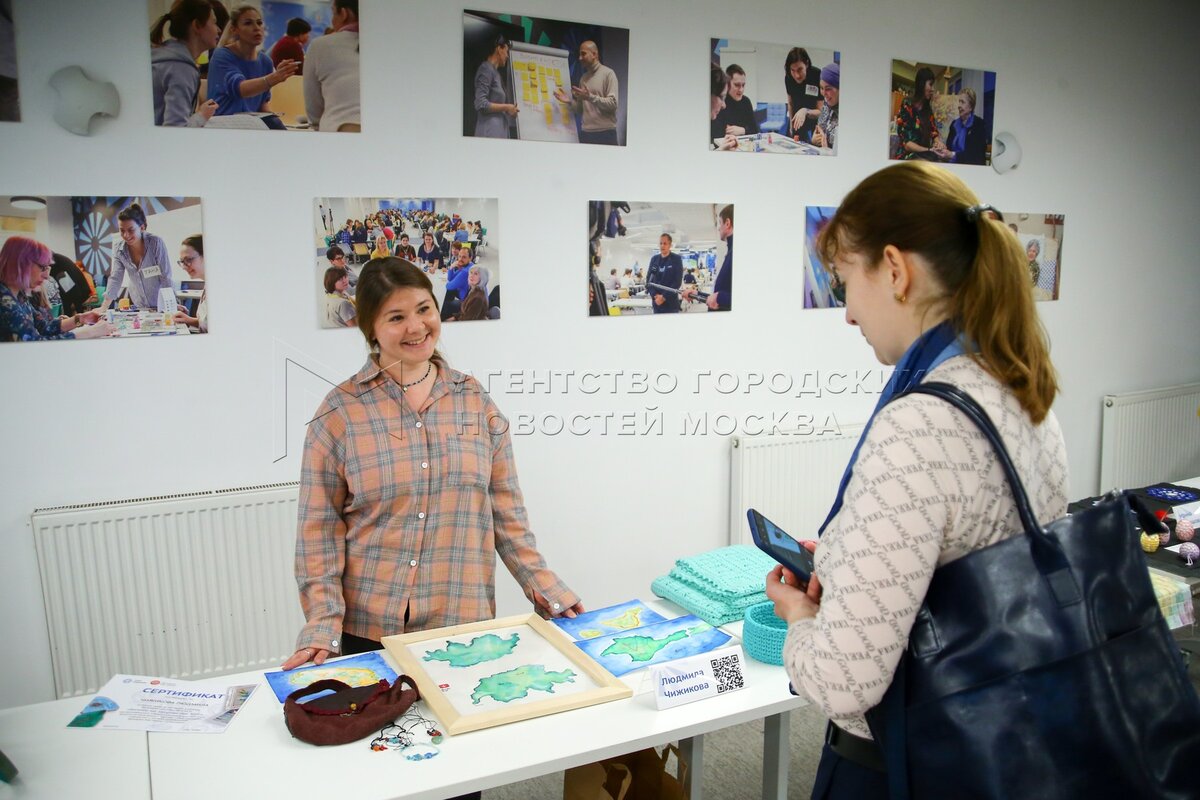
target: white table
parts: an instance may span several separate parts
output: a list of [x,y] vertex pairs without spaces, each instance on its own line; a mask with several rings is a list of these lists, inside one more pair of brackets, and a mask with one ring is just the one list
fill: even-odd
[[20,771],[12,784],[0,783],[0,800],[55,800],[89,797],[129,800],[152,800],[149,766],[147,733],[132,731],[99,731],[81,728],[67,728],[68,724],[91,698],[77,697],[0,711],[0,748]]
[[[518,781],[678,739],[693,776],[690,798],[700,798],[704,733],[765,717],[763,798],[787,798],[788,712],[805,704],[790,693],[784,669],[746,659],[746,689],[659,712],[652,691],[636,694],[647,682],[645,670],[625,676],[635,693],[632,698],[446,738],[437,758],[411,763],[396,751],[372,752],[367,739],[337,747],[315,747],[293,739],[284,725],[282,707],[258,671],[222,677],[231,683],[261,683],[224,734],[167,734],[69,729],[64,726],[91,698],[75,698],[0,712],[0,746],[21,769],[24,786],[0,787],[0,799],[83,797],[141,799],[168,800],[331,796],[339,800],[438,799]],[[657,600],[650,603],[670,618],[687,612],[672,604]],[[740,635],[740,622],[724,629]]]

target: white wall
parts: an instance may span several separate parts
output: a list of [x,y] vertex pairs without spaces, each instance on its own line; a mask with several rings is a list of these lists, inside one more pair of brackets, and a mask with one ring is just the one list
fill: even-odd
[[[461,138],[456,98],[461,89],[461,9],[457,4],[363,1],[363,96],[368,99],[362,135],[153,129],[144,0],[80,3],[47,0],[17,4],[23,123],[0,127],[0,190],[14,194],[182,194],[202,196],[214,333],[187,339],[0,346],[5,465],[0,511],[0,640],[9,644],[0,707],[52,697],[44,614],[28,517],[33,507],[296,479],[303,418],[325,389],[293,376],[292,420],[282,420],[275,389],[285,351],[337,378],[355,371],[365,353],[356,333],[320,331],[311,310],[312,202],[316,196],[498,197],[505,242],[504,320],[444,328],[443,345],[453,363],[466,370],[649,371],[678,375],[681,388],[671,395],[493,390],[508,415],[663,411],[667,424],[663,436],[517,436],[515,448],[532,522],[547,559],[592,606],[650,593],[648,584],[677,558],[726,541],[729,441],[719,436],[679,436],[683,413],[834,413],[846,420],[865,417],[875,397],[847,394],[798,398],[691,391],[697,372],[849,372],[876,368],[869,349],[837,312],[801,312],[803,206],[834,205],[860,178],[885,165],[890,59],[899,55],[998,71],[997,129],[1015,131],[1026,150],[1021,169],[1001,177],[987,168],[956,167],[988,203],[1066,213],[1069,230],[1061,302],[1040,305],[1064,387],[1056,407],[1068,440],[1074,496],[1097,490],[1101,394],[1200,380],[1194,320],[1180,311],[1200,307],[1194,131],[1200,128],[1194,85],[1200,59],[1191,37],[1199,22],[1197,5],[1150,0],[1133,15],[1116,4],[907,0],[882,5],[864,0],[798,6],[781,0],[736,6],[714,0],[652,3],[527,0],[506,10],[630,26],[629,147],[620,149]],[[736,203],[737,301],[734,313],[615,321],[583,317],[586,202],[599,196],[675,202]],[[706,152],[707,54],[713,34],[749,40],[817,42],[840,49],[845,67],[839,157],[826,159]],[[67,133],[52,123],[49,75],[70,62],[120,86],[123,111],[86,139]],[[99,435],[111,423],[168,432],[183,415],[192,434],[146,459]],[[517,590],[506,576],[499,587],[501,612],[517,611]],[[1144,109],[1171,109],[1171,124],[1139,121]],[[1116,62],[1140,64],[1136,82]],[[287,438],[290,457],[272,463]]]

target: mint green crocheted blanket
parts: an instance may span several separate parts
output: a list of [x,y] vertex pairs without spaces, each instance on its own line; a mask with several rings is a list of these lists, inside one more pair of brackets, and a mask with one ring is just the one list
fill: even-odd
[[765,601],[765,577],[775,564],[771,558],[753,546],[737,545],[722,548],[678,560],[669,574],[655,579],[651,587],[656,595],[677,603],[712,625],[719,625],[743,619],[746,607]]

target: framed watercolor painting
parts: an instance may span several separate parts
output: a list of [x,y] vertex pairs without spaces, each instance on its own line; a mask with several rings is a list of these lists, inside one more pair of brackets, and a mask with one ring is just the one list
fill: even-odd
[[601,667],[551,624],[533,613],[407,634],[383,637],[382,643],[402,670],[415,680],[423,699],[449,733],[453,735],[632,696],[632,690]]

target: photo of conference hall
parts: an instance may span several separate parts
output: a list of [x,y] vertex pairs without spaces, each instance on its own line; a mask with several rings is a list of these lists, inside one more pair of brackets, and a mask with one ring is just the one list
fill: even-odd
[[500,244],[497,200],[473,198],[338,198],[320,197],[314,203],[314,256],[319,325],[323,328],[356,327],[355,301],[356,287],[364,266],[373,258],[394,256],[407,259],[421,268],[430,278],[443,321],[496,320],[500,318]]

